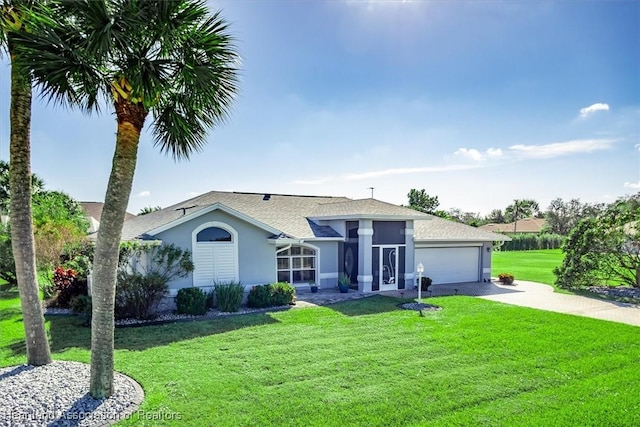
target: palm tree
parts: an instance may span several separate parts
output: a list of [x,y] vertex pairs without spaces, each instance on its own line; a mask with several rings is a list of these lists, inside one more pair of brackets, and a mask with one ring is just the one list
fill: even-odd
[[505,216],[513,220],[514,224],[514,228],[513,233],[517,233],[517,222],[519,219],[528,218],[539,212],[539,205],[535,200],[531,199],[514,199],[514,202],[505,209]]
[[145,215],[153,212],[158,211],[162,209],[160,206],[146,206],[139,211],[138,216]]
[[30,139],[32,84],[30,74],[20,65],[20,58],[17,52],[19,35],[25,32],[24,15],[30,6],[30,2],[4,0],[0,8],[0,46],[8,52],[11,62],[10,130],[9,203],[12,246],[25,332],[27,359],[28,364],[38,366],[51,363],[50,349],[46,333],[38,286],[31,204],[32,187]]
[[31,33],[24,35],[23,54],[31,60],[29,64],[37,84],[48,99],[71,106],[78,106],[88,112],[99,109],[102,100],[113,106],[117,124],[115,151],[95,248],[92,296],[93,302],[91,352],[91,395],[96,398],[109,397],[113,391],[113,354],[114,302],[118,253],[125,213],[131,191],[141,131],[149,114],[153,115],[152,131],[156,146],[176,159],[185,159],[205,145],[207,129],[216,126],[227,117],[231,103],[237,91],[238,56],[224,21],[219,14],[210,15],[203,0],[77,0],[50,2],[48,16],[56,16],[55,22],[38,15],[38,28]]

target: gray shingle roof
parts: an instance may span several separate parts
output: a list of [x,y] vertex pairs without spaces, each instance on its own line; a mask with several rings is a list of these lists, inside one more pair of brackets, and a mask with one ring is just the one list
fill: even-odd
[[474,227],[430,215],[430,220],[418,220],[414,222],[414,241],[439,241],[443,240],[464,241],[503,241],[512,240],[508,237],[500,234],[490,232]]
[[504,236],[418,212],[413,210],[373,199],[352,200],[344,197],[301,196],[270,194],[267,201],[264,193],[249,193],[213,191],[148,214],[133,217],[125,222],[121,239],[154,238],[149,233],[159,228],[169,226],[176,221],[180,221],[186,215],[194,218],[215,206],[234,211],[238,214],[251,218],[254,222],[277,235],[282,234],[289,237],[302,239],[317,238],[338,238],[343,237],[329,226],[319,224],[312,219],[347,218],[353,217],[415,219],[415,230],[414,239],[419,240],[447,240],[492,241],[509,239]]
[[380,201],[372,198],[367,199],[349,200],[339,202],[319,204],[315,210],[310,214],[310,218],[327,219],[358,217],[365,218],[374,218],[394,217],[412,219],[427,218],[426,214],[407,208]]
[[204,209],[216,204],[226,207],[252,218],[266,227],[276,230],[288,236],[299,238],[330,237],[340,237],[331,227],[317,225],[307,219],[319,204],[324,204],[348,201],[349,199],[342,197],[331,197],[299,196],[271,194],[267,201],[264,193],[249,193],[212,191],[161,210],[137,217],[125,222],[122,238],[126,240],[139,238],[153,230],[180,219],[183,215],[183,207],[187,215],[195,216]]

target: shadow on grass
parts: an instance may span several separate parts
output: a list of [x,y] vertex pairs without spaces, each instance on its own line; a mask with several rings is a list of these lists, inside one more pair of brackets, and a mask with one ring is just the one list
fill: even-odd
[[14,356],[25,356],[26,354],[26,341],[23,339],[19,340],[17,340],[7,345],[7,348],[11,351]]
[[17,288],[11,288],[7,290],[0,290],[0,300],[6,300],[19,298],[19,293]]
[[22,313],[20,309],[18,308],[6,308],[1,311],[0,312],[0,322],[5,321],[11,319],[15,317],[17,318],[16,321],[22,321]]
[[[209,320],[171,323],[159,325],[145,326],[130,328],[119,328],[115,330],[114,345],[116,349],[145,350],[154,347],[167,345],[176,342],[230,332],[249,327],[253,327],[271,324],[280,322],[266,313],[239,315]],[[83,326],[83,322],[80,318],[68,316],[48,317],[49,324],[50,338],[52,352],[61,352],[70,348],[79,348],[90,349],[91,331],[89,327]]]
[[378,295],[373,296],[349,301],[340,302],[325,306],[346,316],[358,316],[376,314],[400,310],[398,306],[399,302],[406,302],[405,300],[393,297]]

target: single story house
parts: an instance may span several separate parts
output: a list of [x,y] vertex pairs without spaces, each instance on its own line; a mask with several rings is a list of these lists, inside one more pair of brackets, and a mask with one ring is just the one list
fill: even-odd
[[525,218],[514,222],[502,224],[492,223],[483,225],[478,227],[486,231],[497,233],[512,234],[516,233],[529,234],[540,234],[546,225],[545,219],[532,217],[530,218]]
[[169,284],[173,295],[182,287],[208,287],[217,283],[234,281],[249,286],[280,281],[307,288],[312,281],[322,288],[335,288],[339,275],[346,273],[361,292],[370,292],[414,288],[416,264],[423,262],[425,276],[431,277],[434,284],[484,281],[489,279],[493,241],[509,241],[508,237],[429,215],[371,198],[356,200],[343,197],[325,197],[213,191],[158,211],[128,219],[123,227],[123,240],[150,240],[173,244],[191,250],[195,269],[188,277]]

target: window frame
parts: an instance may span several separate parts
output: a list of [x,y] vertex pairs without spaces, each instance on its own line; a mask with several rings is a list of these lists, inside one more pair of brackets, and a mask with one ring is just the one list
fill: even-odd
[[[319,260],[320,251],[317,247],[309,245],[290,245],[282,248],[276,249],[276,280],[279,282],[284,281],[292,285],[300,284],[317,283],[319,279]],[[297,273],[304,277],[305,272],[311,272],[311,279],[304,279],[296,281],[294,279]],[[280,268],[280,260],[287,260],[288,267],[284,268]],[[305,261],[312,260],[313,268],[305,267]],[[288,280],[281,280],[281,273],[288,275]],[[294,248],[299,249],[299,253],[293,253]],[[300,267],[293,267],[297,264]],[[312,251],[313,254],[307,253]]]

